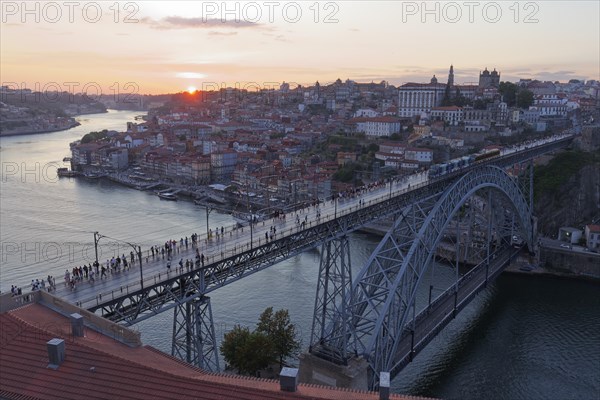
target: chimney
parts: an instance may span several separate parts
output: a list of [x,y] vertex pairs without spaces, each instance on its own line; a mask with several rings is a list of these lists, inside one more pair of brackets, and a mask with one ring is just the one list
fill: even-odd
[[382,372],[380,373],[379,394],[379,400],[389,400],[390,390],[390,373],[388,372]]
[[74,313],[70,315],[71,326],[72,328],[72,335],[75,337],[83,337],[84,335],[84,321],[83,317],[79,314],[78,313]]
[[49,360],[48,368],[57,369],[61,363],[62,364],[65,359],[65,343],[63,339],[54,338],[47,342],[47,348],[48,352]]
[[298,368],[293,368],[283,367],[280,373],[280,389],[283,391],[292,392],[296,392],[297,388],[298,380]]

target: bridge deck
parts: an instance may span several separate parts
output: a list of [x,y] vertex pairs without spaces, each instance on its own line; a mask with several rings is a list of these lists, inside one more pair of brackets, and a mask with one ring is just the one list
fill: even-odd
[[[205,255],[205,265],[209,265],[265,245],[265,234],[270,235],[270,230],[273,225],[276,229],[275,241],[287,237],[296,237],[298,233],[312,229],[317,225],[354,213],[359,210],[371,208],[388,200],[444,180],[450,182],[467,170],[461,170],[443,177],[429,180],[426,172],[411,175],[401,180],[394,181],[365,192],[355,197],[323,202],[317,207],[309,207],[286,214],[284,219],[271,219],[253,224],[252,230],[247,226],[237,230],[234,225],[226,227],[224,235],[219,239],[214,236],[209,240],[205,234],[199,237],[199,252]],[[111,274],[106,278],[97,277],[94,283],[85,280],[77,284],[74,291],[66,286],[57,275],[56,295],[67,301],[80,305],[85,308],[92,308],[111,299],[118,299],[141,290],[139,263],[137,259],[130,269]],[[157,255],[153,257],[149,250],[144,250],[142,267],[144,288],[171,280],[186,273],[185,266],[181,271],[178,264],[181,258],[185,264],[186,259],[195,260],[196,250],[191,246],[181,248],[177,241],[176,250],[171,259],[171,269],[167,269],[167,257]],[[498,159],[486,160],[485,164],[511,165],[528,159],[563,146],[572,136],[565,136],[553,141],[545,139],[536,144],[517,147],[504,152]],[[301,222],[297,223],[296,216]],[[302,226],[304,219],[306,224]]]
[[[224,235],[217,239],[214,232],[210,240],[205,233],[199,236],[198,245],[199,252],[205,255],[205,266],[250,248],[250,242],[254,248],[265,244],[265,234],[270,235],[272,226],[277,230],[273,239],[279,239],[299,232],[320,223],[333,220],[362,208],[387,200],[391,197],[397,196],[427,182],[427,173],[418,173],[400,181],[390,183],[380,186],[355,197],[323,202],[317,207],[310,206],[285,215],[285,219],[279,218],[254,223],[252,229],[248,226],[237,228],[233,225],[225,227]],[[78,282],[73,290],[57,278],[56,296],[73,303],[84,303],[100,294],[104,298],[117,297],[140,289],[140,280],[139,262],[136,256],[136,261],[129,269],[109,274],[105,279],[96,278],[94,282],[86,280]],[[191,244],[186,248],[177,241],[176,249],[170,260],[171,268],[167,268],[168,258],[166,254],[152,256],[150,250],[144,250],[142,266],[144,283],[144,287],[175,277],[179,270],[179,261],[183,260],[184,265],[183,272],[187,271],[185,265],[186,259],[195,260],[196,250]],[[296,215],[301,222],[297,223]],[[301,225],[306,219],[305,226]],[[320,212],[320,218],[316,217]]]

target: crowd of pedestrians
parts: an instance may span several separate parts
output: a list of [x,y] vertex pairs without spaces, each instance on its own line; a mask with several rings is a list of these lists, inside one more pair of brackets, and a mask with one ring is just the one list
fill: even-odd
[[[43,279],[32,279],[30,284],[31,288],[31,292],[42,290],[50,292],[55,290],[56,286],[55,280],[53,276],[48,275],[46,279],[42,278]],[[11,284],[11,292],[12,296],[17,296],[23,294],[22,288]]]

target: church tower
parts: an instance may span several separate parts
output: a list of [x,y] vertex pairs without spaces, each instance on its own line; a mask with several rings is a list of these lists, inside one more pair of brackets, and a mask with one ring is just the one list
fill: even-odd
[[448,87],[453,87],[454,85],[454,74],[453,65],[451,65],[449,71],[448,80],[448,84],[447,82]]

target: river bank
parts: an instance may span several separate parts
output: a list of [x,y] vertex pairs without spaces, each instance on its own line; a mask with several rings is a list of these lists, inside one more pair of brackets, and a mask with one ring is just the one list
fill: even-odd
[[[600,282],[600,255],[593,253],[575,253],[562,250],[543,247],[540,247],[538,261],[531,260],[528,255],[520,256],[504,270],[509,274],[522,275],[545,276],[567,279],[571,279],[596,282]],[[391,221],[384,220],[380,222],[367,225],[359,230],[359,231],[382,237],[385,235],[392,226]]]
[[81,125],[78,121],[75,121],[67,126],[53,129],[44,129],[31,131],[15,132],[4,132],[0,133],[0,137],[20,136],[25,135],[31,135],[47,133],[52,133],[56,132],[65,131]]

